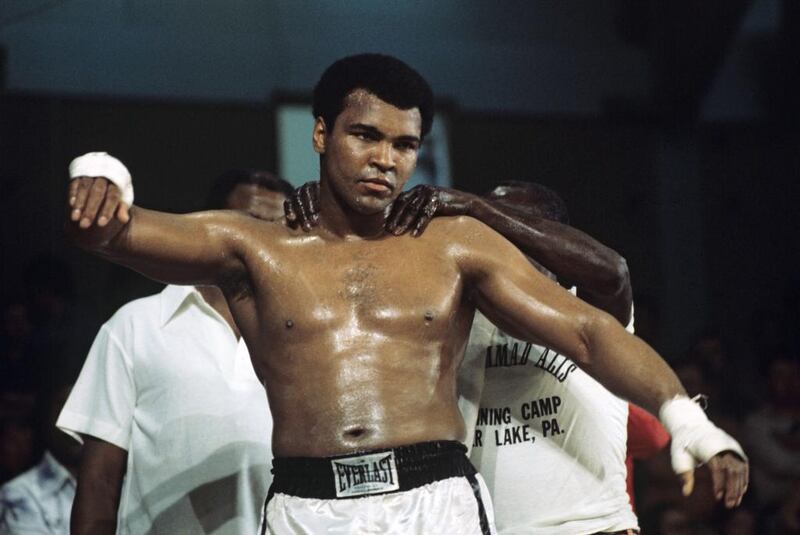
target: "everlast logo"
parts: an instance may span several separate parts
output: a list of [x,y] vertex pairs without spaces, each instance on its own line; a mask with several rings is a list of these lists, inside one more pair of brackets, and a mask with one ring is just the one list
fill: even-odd
[[396,466],[393,452],[384,452],[375,454],[367,454],[353,457],[331,460],[334,473],[337,497],[350,497],[387,492],[399,489]]

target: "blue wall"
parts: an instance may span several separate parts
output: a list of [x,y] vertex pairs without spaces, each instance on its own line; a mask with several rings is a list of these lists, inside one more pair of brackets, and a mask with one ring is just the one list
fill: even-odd
[[614,33],[615,2],[460,1],[456,0],[386,2],[362,0],[335,1],[219,0],[69,0],[42,11],[32,11],[44,2],[3,2],[0,7],[0,42],[8,49],[8,88],[12,91],[260,102],[274,90],[308,91],[326,65],[342,55],[367,51],[380,51],[403,57],[428,77],[438,95],[452,97],[465,109],[537,113],[594,113],[600,111],[604,99],[613,96],[644,97],[648,90],[648,68],[645,53],[621,42]]

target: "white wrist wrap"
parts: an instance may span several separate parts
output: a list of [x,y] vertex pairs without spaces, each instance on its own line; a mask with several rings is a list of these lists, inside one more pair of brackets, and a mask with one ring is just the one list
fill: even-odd
[[659,416],[662,423],[672,437],[671,456],[673,470],[677,473],[682,473],[694,469],[696,465],[708,462],[712,457],[723,451],[732,451],[746,461],[747,458],[738,442],[710,421],[701,407],[694,401],[684,396],[679,396],[664,403],[659,410]]
[[69,166],[69,171],[70,179],[74,179],[81,176],[94,177],[104,177],[114,184],[120,189],[122,196],[122,201],[129,206],[133,205],[134,198],[134,194],[130,172],[120,160],[104,152],[90,152],[74,159]]

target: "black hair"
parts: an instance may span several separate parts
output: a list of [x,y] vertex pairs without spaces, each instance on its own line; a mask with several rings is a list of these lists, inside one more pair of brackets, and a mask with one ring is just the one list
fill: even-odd
[[267,171],[255,170],[230,170],[217,177],[213,183],[207,197],[205,207],[207,209],[225,209],[228,198],[237,185],[242,184],[250,185],[251,184],[257,185],[271,191],[281,193],[288,197],[293,193],[294,189],[288,182]]
[[431,129],[434,114],[433,93],[427,81],[409,65],[394,57],[381,54],[361,54],[345,57],[335,62],[326,69],[314,88],[312,112],[315,118],[322,117],[328,129],[332,131],[336,119],[343,109],[346,97],[356,89],[363,89],[384,101],[402,110],[418,108],[421,115],[421,138],[425,137]]
[[[485,196],[499,202],[517,205],[523,203],[534,209],[543,218],[569,225],[569,214],[564,200],[553,190],[539,183],[520,181],[505,181],[499,183]],[[509,197],[507,201],[503,200],[505,196]]]

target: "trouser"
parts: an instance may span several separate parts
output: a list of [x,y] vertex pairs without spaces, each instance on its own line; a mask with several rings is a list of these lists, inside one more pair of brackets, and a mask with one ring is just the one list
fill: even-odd
[[466,449],[460,442],[438,441],[327,458],[274,458],[273,463],[274,478],[266,501],[262,518],[262,534],[358,534],[362,533],[407,534],[453,533],[482,535],[495,534],[493,512],[487,489],[482,479],[466,457]]

